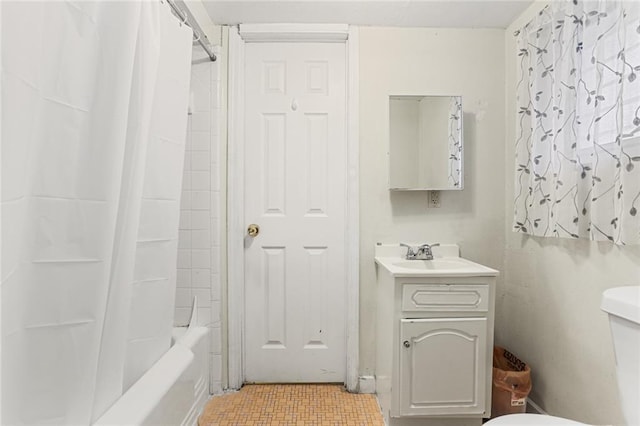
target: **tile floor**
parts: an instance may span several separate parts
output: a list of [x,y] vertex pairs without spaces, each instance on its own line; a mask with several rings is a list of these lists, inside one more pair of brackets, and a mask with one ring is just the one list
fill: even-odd
[[208,403],[199,419],[198,426],[256,426],[260,425],[349,426],[385,426],[378,403],[374,395],[366,394],[352,394],[347,392],[342,385],[328,384],[290,384],[288,385],[245,385],[240,391],[213,397]]

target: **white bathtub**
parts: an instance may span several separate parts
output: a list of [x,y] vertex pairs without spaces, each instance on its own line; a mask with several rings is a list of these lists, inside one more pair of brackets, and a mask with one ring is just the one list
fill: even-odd
[[197,424],[197,419],[209,397],[208,329],[204,327],[174,328],[173,337],[174,342],[170,350],[113,405],[93,426],[151,425],[191,426]]

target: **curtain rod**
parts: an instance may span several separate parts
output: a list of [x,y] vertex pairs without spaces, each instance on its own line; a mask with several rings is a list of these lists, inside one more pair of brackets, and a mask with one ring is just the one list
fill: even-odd
[[195,18],[188,9],[184,10],[180,9],[172,0],[166,0],[169,5],[182,21],[192,29],[194,33],[195,41],[197,41],[205,51],[211,60],[212,61],[216,61],[216,56],[213,52],[209,43],[208,44],[208,39]]

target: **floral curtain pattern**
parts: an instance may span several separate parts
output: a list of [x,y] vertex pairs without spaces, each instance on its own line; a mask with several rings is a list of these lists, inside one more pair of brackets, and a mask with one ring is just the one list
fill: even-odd
[[516,160],[514,215],[514,231],[537,236],[580,238],[609,241],[619,244],[640,244],[640,99],[640,1],[583,1],[573,0],[553,2],[539,13],[535,19],[516,33],[520,62],[517,89]]
[[449,186],[453,188],[459,188],[461,184],[461,180],[462,146],[461,142],[462,130],[462,105],[460,96],[452,96],[450,99],[449,109],[448,132],[448,149],[449,153],[448,174],[448,178]]

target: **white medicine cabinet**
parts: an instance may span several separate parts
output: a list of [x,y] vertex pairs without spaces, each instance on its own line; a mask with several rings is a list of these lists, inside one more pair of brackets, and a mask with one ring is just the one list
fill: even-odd
[[463,190],[463,167],[462,96],[425,96],[389,95],[389,156],[390,174],[389,184],[391,190]]

